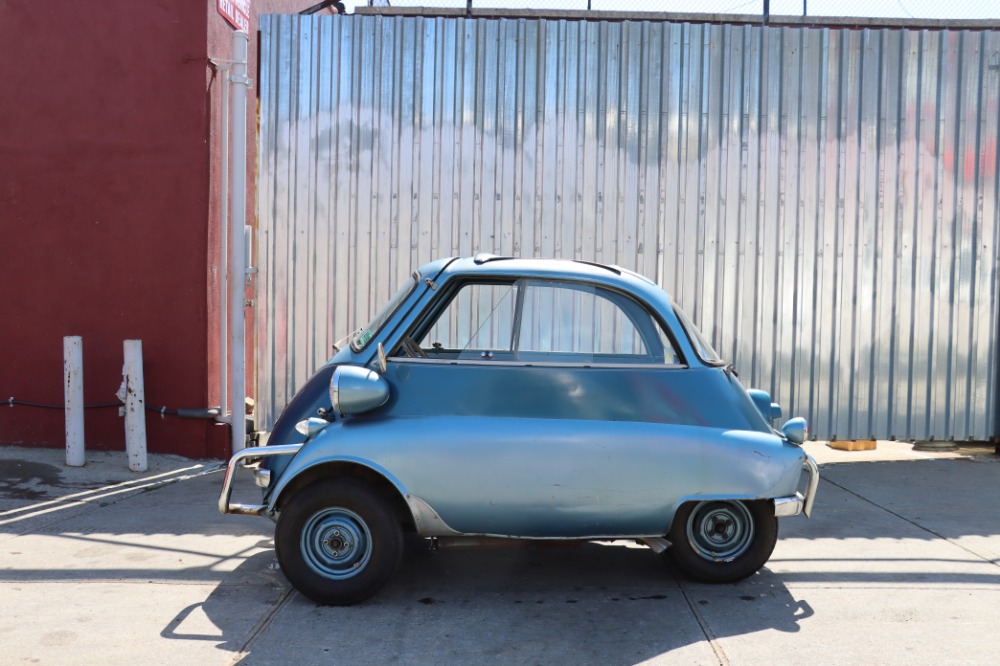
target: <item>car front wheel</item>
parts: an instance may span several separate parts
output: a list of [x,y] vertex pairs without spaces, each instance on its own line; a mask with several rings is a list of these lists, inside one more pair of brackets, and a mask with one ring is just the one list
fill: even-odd
[[281,569],[293,586],[306,596],[320,604],[349,605],[365,600],[382,588],[398,567],[403,549],[402,530],[386,500],[364,483],[351,479],[317,481],[296,493],[281,511],[275,531],[275,549]]
[[664,554],[665,558],[687,577],[706,582],[721,583],[738,581],[755,573],[767,562],[775,547],[778,529],[772,502],[766,500],[744,501],[728,501],[715,500],[686,503],[678,509],[668,536],[672,545]]

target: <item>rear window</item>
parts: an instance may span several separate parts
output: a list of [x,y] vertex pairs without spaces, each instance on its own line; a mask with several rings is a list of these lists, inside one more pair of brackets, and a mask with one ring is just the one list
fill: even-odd
[[724,362],[695,324],[674,301],[672,304],[674,311],[681,323],[691,343],[701,360],[712,365],[722,365]]

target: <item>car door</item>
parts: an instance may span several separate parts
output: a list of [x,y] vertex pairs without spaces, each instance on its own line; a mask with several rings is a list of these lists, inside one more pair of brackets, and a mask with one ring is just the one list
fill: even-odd
[[559,536],[570,537],[663,534],[679,494],[688,491],[707,463],[699,447],[707,429],[726,427],[715,412],[700,405],[704,381],[717,381],[718,371],[691,369],[678,355],[667,331],[646,307],[627,294],[598,285],[566,280],[513,279],[465,282],[443,293],[428,317],[416,322],[390,356],[385,375],[393,389],[388,411],[391,418],[408,419],[408,455],[396,455],[391,468],[410,493],[428,502],[446,523],[458,532],[515,536]]

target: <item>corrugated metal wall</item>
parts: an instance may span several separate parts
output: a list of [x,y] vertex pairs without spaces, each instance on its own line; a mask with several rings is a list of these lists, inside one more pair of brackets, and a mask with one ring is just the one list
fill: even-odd
[[414,267],[435,257],[483,252],[568,257],[621,264],[654,278],[682,304],[751,386],[768,389],[789,415],[806,415],[819,438],[984,439],[996,433],[998,234],[998,122],[1000,118],[1000,31],[813,29],[634,21],[499,20],[369,16],[320,17],[268,16],[262,25],[258,374],[260,415],[267,426],[296,389],[328,356],[333,342],[367,320]]

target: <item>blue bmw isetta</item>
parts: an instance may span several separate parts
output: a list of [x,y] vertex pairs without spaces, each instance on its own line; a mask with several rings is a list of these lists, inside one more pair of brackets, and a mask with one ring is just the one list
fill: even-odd
[[[263,515],[276,520],[275,549],[283,574],[306,596],[322,604],[351,605],[372,596],[389,581],[402,559],[405,532],[414,533],[438,546],[492,540],[629,540],[644,543],[688,577],[711,582],[736,581],[757,572],[771,556],[777,537],[777,517],[810,513],[820,476],[816,464],[799,446],[808,434],[804,419],[790,419],[779,432],[771,426],[781,411],[764,391],[746,391],[695,326],[655,283],[626,269],[569,260],[519,259],[482,255],[436,261],[419,268],[376,316],[298,391],[276,422],[266,446],[244,449],[230,459],[218,506],[223,513]],[[258,505],[231,502],[235,472],[249,466],[264,495]]]

